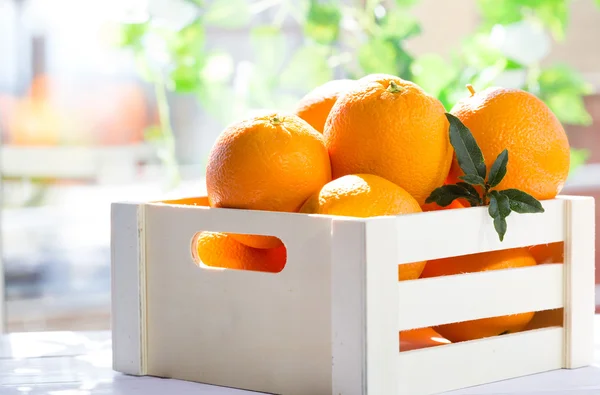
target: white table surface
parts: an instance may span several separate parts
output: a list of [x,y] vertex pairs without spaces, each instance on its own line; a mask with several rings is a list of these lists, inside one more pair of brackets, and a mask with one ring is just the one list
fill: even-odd
[[[88,395],[92,394],[113,395],[248,395],[257,393],[182,381],[147,377],[133,377],[111,371],[111,341],[109,332],[29,332],[0,336],[0,394],[5,395]],[[600,395],[600,316],[596,316],[595,362],[593,366],[572,370],[559,370],[446,393],[456,395]]]

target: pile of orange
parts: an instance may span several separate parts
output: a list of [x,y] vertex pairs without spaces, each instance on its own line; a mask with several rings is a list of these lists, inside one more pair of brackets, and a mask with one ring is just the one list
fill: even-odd
[[[467,206],[458,200],[446,208],[424,202],[431,192],[445,183],[456,182],[462,173],[457,164],[449,137],[449,124],[443,104],[414,83],[391,75],[373,74],[358,80],[336,80],[317,88],[300,100],[294,112],[274,112],[236,122],[228,126],[217,139],[209,156],[206,174],[207,198],[196,203],[211,207],[364,217],[397,215],[444,209],[461,209]],[[510,156],[507,174],[500,185],[501,189],[517,188],[540,200],[554,198],[562,188],[569,170],[569,144],[562,126],[546,105],[532,94],[514,89],[494,88],[468,95],[450,111],[470,129],[482,151],[488,168],[502,150],[508,149]],[[277,272],[285,267],[285,246],[274,236],[207,233],[198,238],[197,256],[205,265],[250,270]],[[540,251],[524,248],[399,265],[398,281],[446,275],[536,265],[536,257],[554,253],[542,246]],[[405,332],[408,339],[420,333],[430,337],[442,337],[454,342],[520,331],[532,320],[533,312],[445,325]]]

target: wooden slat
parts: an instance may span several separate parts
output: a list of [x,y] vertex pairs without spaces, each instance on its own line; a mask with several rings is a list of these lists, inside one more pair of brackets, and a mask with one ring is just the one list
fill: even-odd
[[397,262],[396,249],[394,245],[396,221],[392,218],[379,218],[364,222],[340,219],[333,222],[332,261],[332,393],[350,395],[393,394],[397,392],[397,352],[399,345],[398,332],[395,327],[398,311],[396,295],[397,270],[392,263]]
[[561,368],[563,356],[563,329],[559,327],[541,329],[471,341],[400,353],[399,382],[399,395],[425,395],[448,391]]
[[563,307],[564,302],[563,279],[563,268],[561,264],[547,264],[536,266],[430,278],[398,282],[399,313],[399,330],[403,330],[490,317],[533,311],[538,311]]
[[[309,215],[294,213],[253,210],[218,208],[213,208],[201,206],[183,205],[174,205],[159,203],[145,203],[145,210],[148,218],[160,217],[165,226],[175,224],[185,224],[190,234],[185,236],[191,238],[196,232],[204,231],[262,235],[267,235],[279,237],[285,245],[297,243],[298,238],[310,233],[312,228],[324,223],[331,223],[332,216]],[[364,218],[356,218],[356,222],[365,222]]]
[[565,341],[565,358],[563,368],[575,368],[590,365],[593,361],[595,298],[595,280],[594,276],[595,266],[594,260],[595,228],[595,214],[594,199],[589,197],[566,197],[562,197],[567,204],[567,236],[565,246],[565,306],[564,313]]
[[[397,351],[399,347],[399,338],[395,325],[398,320],[399,308],[396,298],[397,270],[393,262],[398,262],[397,249],[394,245],[396,226],[396,221],[392,218],[380,218],[366,223],[365,251],[366,255],[366,299],[365,303],[366,317],[366,380],[367,387],[364,394],[393,394],[398,391],[396,375],[398,367]],[[344,303],[342,299],[332,302],[339,304]],[[339,266],[344,266],[344,262],[335,262]],[[335,280],[343,282],[342,276]],[[343,392],[347,395],[358,392]]]
[[111,206],[111,301],[112,311],[111,320],[112,334],[113,368],[117,371],[133,375],[146,375],[146,365],[145,290],[144,223],[143,206],[135,204],[116,203]]
[[512,213],[507,219],[507,230],[504,241],[500,242],[493,225],[493,221],[488,212],[488,207],[477,207],[462,209],[447,210],[398,216],[398,240],[400,263],[407,263],[469,254],[481,252],[563,241],[565,236],[564,201],[560,199],[554,199],[541,202],[545,209],[545,213],[529,214]]

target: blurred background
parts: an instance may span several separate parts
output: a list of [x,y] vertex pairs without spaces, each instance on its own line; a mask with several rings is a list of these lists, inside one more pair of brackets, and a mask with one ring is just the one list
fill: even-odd
[[213,141],[226,124],[263,109],[291,110],[298,99],[317,85],[334,78],[359,78],[368,73],[390,73],[416,82],[441,100],[448,110],[467,93],[464,84],[471,83],[478,91],[493,85],[526,89],[541,97],[563,122],[573,148],[571,174],[563,193],[600,196],[600,0],[589,0],[335,0],[0,0],[0,73],[1,271],[4,300],[0,305],[6,331],[109,329],[110,322],[110,201],[196,196],[204,193],[204,166]]

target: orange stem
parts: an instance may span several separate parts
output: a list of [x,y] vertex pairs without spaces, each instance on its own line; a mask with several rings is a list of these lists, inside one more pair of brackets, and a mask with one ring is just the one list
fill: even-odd
[[466,87],[470,92],[472,97],[474,95],[475,95],[476,92],[475,91],[472,85],[471,84],[467,84]]

